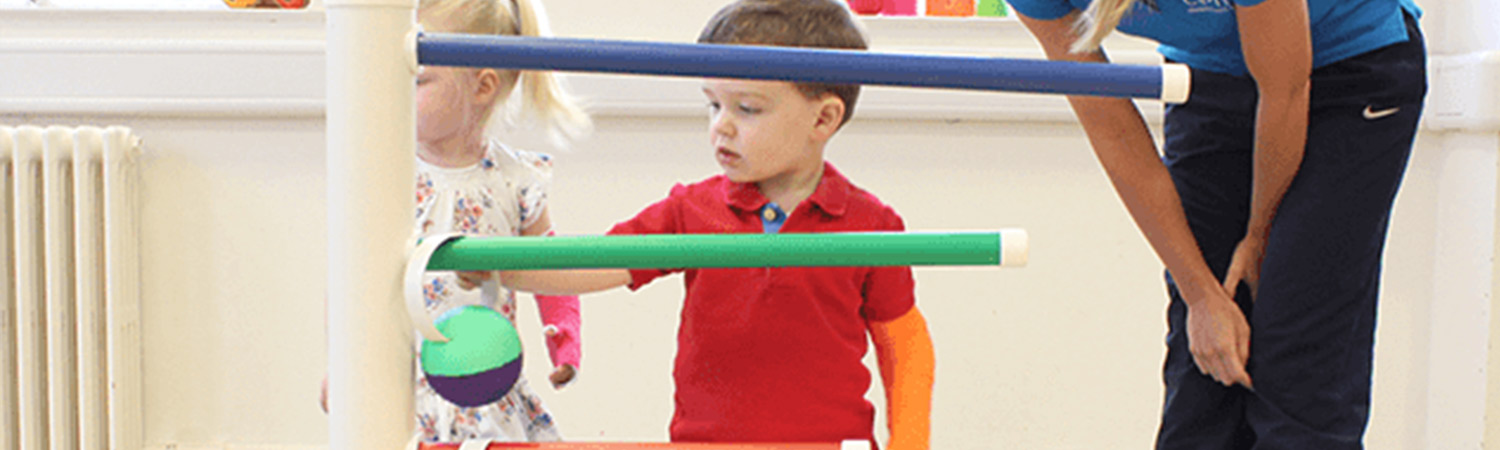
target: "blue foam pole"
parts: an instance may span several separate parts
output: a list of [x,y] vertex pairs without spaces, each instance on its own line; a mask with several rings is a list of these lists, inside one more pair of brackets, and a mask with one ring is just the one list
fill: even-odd
[[1163,94],[1163,66],[1145,65],[1099,64],[1043,60],[885,53],[861,51],[736,45],[704,44],[429,33],[417,37],[418,63],[425,65],[479,67],[717,78],[736,78],[917,87],[986,90],[1161,99]]

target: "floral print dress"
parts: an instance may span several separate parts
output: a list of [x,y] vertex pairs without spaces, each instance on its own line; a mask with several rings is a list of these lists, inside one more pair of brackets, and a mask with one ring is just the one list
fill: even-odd
[[[510,149],[496,141],[487,141],[485,157],[477,165],[461,168],[447,168],[430,165],[418,159],[416,166],[416,222],[421,236],[450,232],[490,236],[513,236],[536,221],[546,205],[546,189],[550,183],[551,161],[546,155]],[[496,402],[478,407],[462,407],[447,401],[431,389],[419,368],[417,372],[415,407],[421,439],[426,442],[461,442],[467,440],[482,440],[518,442],[557,441],[561,438],[550,415],[522,376],[508,394]],[[454,307],[476,304],[489,306],[515,321],[515,294],[492,281],[472,290],[462,289],[454,272],[432,272],[425,277],[423,289],[428,313],[433,318]]]

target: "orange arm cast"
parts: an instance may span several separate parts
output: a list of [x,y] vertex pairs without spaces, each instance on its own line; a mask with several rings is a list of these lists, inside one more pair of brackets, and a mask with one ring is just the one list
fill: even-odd
[[930,448],[930,426],[931,402],[935,368],[934,350],[925,319],[914,305],[906,314],[888,321],[868,323],[875,349],[887,402],[888,427],[890,436],[889,450],[926,450]]

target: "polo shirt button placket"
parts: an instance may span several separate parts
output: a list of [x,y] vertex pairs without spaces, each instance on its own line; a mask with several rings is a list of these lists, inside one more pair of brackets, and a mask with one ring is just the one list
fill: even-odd
[[[766,227],[768,232],[773,233],[779,233],[784,226],[786,219],[785,214],[776,203],[768,203],[761,209],[762,223],[763,227]],[[761,267],[760,271],[764,281],[764,286],[769,286],[771,282],[771,278],[773,270],[769,267]]]

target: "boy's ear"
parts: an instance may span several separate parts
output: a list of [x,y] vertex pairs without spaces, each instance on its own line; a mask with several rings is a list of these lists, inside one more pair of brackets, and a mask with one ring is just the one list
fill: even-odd
[[845,110],[845,105],[842,99],[831,93],[826,93],[820,96],[817,116],[815,126],[815,131],[821,138],[826,139],[831,138],[841,127],[843,122]]

